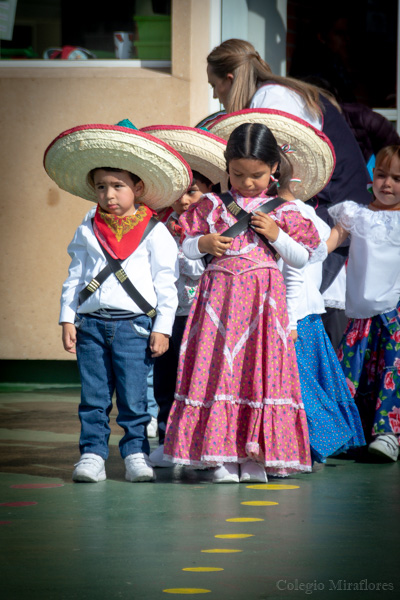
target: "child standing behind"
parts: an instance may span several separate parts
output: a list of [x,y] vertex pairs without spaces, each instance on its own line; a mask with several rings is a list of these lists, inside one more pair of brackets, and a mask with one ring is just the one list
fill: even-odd
[[185,213],[191,205],[199,201],[203,195],[212,191],[213,184],[219,184],[224,190],[227,185],[227,177],[224,154],[226,147],[226,142],[206,130],[182,126],[155,125],[141,129],[161,139],[176,149],[191,166],[193,174],[192,187],[175,202],[162,218],[178,246],[179,276],[177,281],[178,297],[178,307],[168,350],[164,355],[156,359],[154,369],[154,390],[159,409],[158,419],[159,447],[150,454],[150,463],[156,467],[169,467],[173,465],[163,459],[165,433],[168,417],[174,398],[177,376],[180,347],[190,308],[194,300],[200,278],[204,271],[204,263],[200,258],[196,259],[187,258],[182,250],[184,231],[179,221],[181,215]]
[[[180,217],[180,221],[187,235],[198,239],[198,256],[208,252],[215,256],[202,277],[188,320],[182,343],[175,400],[168,421],[164,453],[168,460],[196,467],[215,466],[214,483],[257,481],[266,482],[266,472],[280,476],[311,470],[307,424],[301,398],[294,346],[288,328],[284,282],[274,257],[274,250],[278,250],[285,260],[291,255],[293,263],[302,267],[321,242],[313,224],[303,217],[295,205],[287,202],[267,215],[257,211],[270,200],[268,190],[273,179],[278,177],[283,186],[289,182],[285,180],[284,166],[287,161],[270,129],[257,123],[245,123],[233,131],[228,141],[226,153],[226,163],[232,187],[230,207],[233,201],[248,214],[253,212],[252,229],[247,228],[233,239],[224,235],[225,231],[237,222],[218,195],[209,194]],[[304,174],[304,185],[310,185],[316,191],[322,187],[320,174],[310,167]],[[305,144],[313,162],[317,153],[313,143],[309,141]],[[272,243],[272,250],[260,238],[261,233]],[[293,122],[297,135],[303,134],[302,127]],[[324,146],[322,139],[315,135],[315,144]],[[194,240],[189,238],[184,241],[184,249]],[[278,118],[271,118],[271,130]],[[298,157],[306,154],[303,145]],[[291,119],[281,116],[285,123]]]
[[152,219],[153,209],[162,208],[166,197],[172,201],[180,196],[190,183],[191,171],[182,158],[170,147],[149,135],[138,132],[128,120],[116,126],[102,125],[84,125],[61,133],[48,147],[44,160],[47,173],[65,191],[98,203],[92,219],[86,218],[78,228],[68,249],[71,259],[68,277],[63,285],[60,320],[63,330],[63,342],[66,352],[76,353],[81,381],[81,400],[79,411],[81,426],[80,445],[81,459],[75,466],[72,480],[82,482],[98,482],[106,479],[105,462],[108,456],[109,420],[114,390],[118,411],[117,422],[126,432],[119,444],[121,455],[125,463],[125,478],[130,482],[154,480],[154,472],[148,461],[149,446],[145,429],[150,419],[146,402],[147,376],[153,360],[167,350],[177,303],[175,282],[177,275],[177,258],[176,245],[163,225]]
[[346,299],[346,314],[350,320],[338,350],[338,355],[352,395],[355,399],[363,422],[364,432],[369,442],[368,451],[395,462],[399,455],[400,413],[400,181],[400,146],[389,146],[378,152],[373,177],[373,188],[374,199],[368,207],[347,201],[328,210],[336,224],[327,243],[329,252],[338,246],[351,234],[347,276]]
[[[298,270],[279,260],[286,286],[288,310],[291,329],[296,338],[295,347],[300,379],[302,398],[306,412],[309,431],[312,460],[324,463],[328,457],[365,444],[363,432],[358,410],[350,393],[342,370],[331,342],[325,330],[321,316],[325,312],[324,299],[319,290],[322,279],[322,261],[311,263]],[[296,199],[290,194],[282,194],[286,198],[294,201],[304,216],[312,220],[317,229],[322,240],[328,240],[330,233],[330,227],[316,215],[315,210],[306,203]]]
[[177,281],[178,305],[169,346],[167,352],[155,360],[154,371],[154,393],[159,408],[158,419],[158,427],[159,447],[150,454],[150,461],[153,467],[173,466],[163,459],[164,441],[167,422],[169,414],[174,398],[176,383],[180,346],[190,307],[194,299],[199,280],[204,270],[203,261],[189,259],[182,253],[183,230],[179,223],[179,218],[190,206],[201,198],[203,194],[198,187],[196,177],[196,172],[193,172],[193,180],[191,188],[178,200],[172,205],[173,211],[166,219],[165,224],[174,239],[178,249],[179,277]]

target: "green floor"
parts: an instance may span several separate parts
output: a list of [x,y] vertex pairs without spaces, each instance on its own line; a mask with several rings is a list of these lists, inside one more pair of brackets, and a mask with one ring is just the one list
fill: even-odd
[[399,597],[400,465],[339,459],[332,459],[314,473],[285,479],[270,479],[268,486],[230,485],[212,485],[209,473],[182,469],[157,469],[156,483],[132,484],[124,481],[123,462],[118,453],[119,429],[113,417],[110,457],[106,464],[108,481],[97,484],[72,484],[71,477],[73,465],[79,458],[77,447],[79,424],[76,414],[80,394],[77,388],[24,387],[19,391],[3,386],[0,396],[0,600],[55,600],[162,599],[202,595],[219,600],[252,600],[312,598],[376,600]]

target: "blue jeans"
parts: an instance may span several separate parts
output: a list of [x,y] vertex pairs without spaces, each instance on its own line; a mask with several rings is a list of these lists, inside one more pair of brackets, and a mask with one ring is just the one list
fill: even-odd
[[80,449],[81,454],[91,452],[107,459],[109,453],[108,444],[110,434],[109,417],[112,407],[112,398],[115,390],[118,413],[116,421],[124,430],[125,434],[119,444],[122,459],[132,453],[143,452],[148,454],[150,449],[147,438],[146,427],[151,418],[147,410],[147,377],[153,361],[148,345],[152,324],[151,319],[144,314],[131,320],[108,320],[84,314],[77,316],[76,322],[77,332],[77,359],[81,382],[81,402],[79,406],[79,416],[81,424]]
[[153,366],[149,372],[147,379],[147,395],[148,411],[151,417],[157,418],[158,412],[158,406],[154,396],[154,379]]

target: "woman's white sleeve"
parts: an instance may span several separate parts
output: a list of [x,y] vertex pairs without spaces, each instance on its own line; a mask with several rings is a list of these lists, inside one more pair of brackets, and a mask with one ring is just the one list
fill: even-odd
[[305,266],[309,259],[309,253],[306,248],[305,248],[298,243],[285,232],[281,229],[279,229],[278,239],[274,242],[270,242],[274,249],[278,252],[285,263],[295,268],[301,268]]

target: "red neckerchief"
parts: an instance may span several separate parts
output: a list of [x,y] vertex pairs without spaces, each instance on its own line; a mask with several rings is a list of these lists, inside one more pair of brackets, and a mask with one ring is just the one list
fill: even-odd
[[99,242],[113,257],[121,260],[125,259],[135,251],[141,240],[146,227],[154,212],[145,205],[140,205],[135,214],[123,217],[119,217],[105,212],[97,205],[93,226],[94,234]]
[[161,222],[165,224],[167,221],[170,215],[174,212],[172,207],[169,207],[162,209],[157,213],[157,217]]
[[182,244],[185,234],[183,227],[179,224],[179,222],[178,218],[174,218],[174,216],[171,216],[166,223],[167,228],[173,236],[174,237],[178,237],[179,239],[179,244]]

